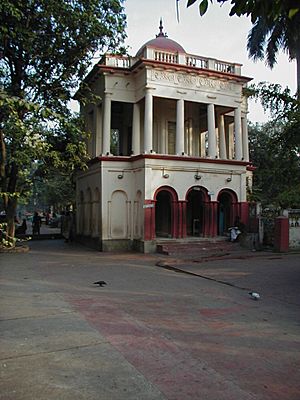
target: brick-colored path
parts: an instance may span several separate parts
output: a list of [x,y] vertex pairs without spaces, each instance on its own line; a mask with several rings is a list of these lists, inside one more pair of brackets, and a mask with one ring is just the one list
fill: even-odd
[[[250,399],[273,400],[300,400],[300,339],[299,318],[300,255],[259,254],[234,260],[217,260],[206,263],[188,263],[157,256],[130,254],[102,254],[60,241],[32,242],[32,250],[27,254],[1,254],[1,317],[0,326],[2,338],[0,353],[0,399],[10,400],[49,399],[164,399],[245,400]],[[176,272],[155,265],[162,259],[170,267],[174,266],[195,275]],[[260,292],[262,299],[256,302],[250,299],[247,290],[241,289],[249,287]],[[108,282],[104,289],[92,284],[100,279]]]

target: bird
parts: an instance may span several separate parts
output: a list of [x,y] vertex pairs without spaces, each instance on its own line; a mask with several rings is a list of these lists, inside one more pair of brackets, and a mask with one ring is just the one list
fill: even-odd
[[108,284],[104,281],[97,281],[93,283],[100,286],[98,287],[102,287]]
[[249,292],[249,294],[253,300],[259,300],[260,298],[260,297],[259,293],[255,292]]

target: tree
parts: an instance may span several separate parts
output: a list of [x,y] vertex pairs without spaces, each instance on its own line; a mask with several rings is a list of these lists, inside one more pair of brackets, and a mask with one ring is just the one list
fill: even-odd
[[24,0],[20,1],[10,0],[2,0],[0,7],[0,110],[0,190],[8,221],[8,236],[14,236],[14,220],[18,197],[22,196],[30,189],[30,173],[33,161],[38,160],[69,172],[84,164],[85,147],[82,141],[83,130],[78,117],[73,115],[69,109],[68,105],[73,93],[86,73],[96,52],[120,47],[125,37],[126,20],[122,4],[124,0]]
[[[230,0],[232,6],[229,16],[238,16],[245,15],[250,17],[251,21],[254,25],[248,36],[248,41],[247,45],[249,56],[255,59],[266,59],[268,66],[272,68],[276,63],[276,56],[279,50],[281,49],[287,52],[291,60],[296,59],[297,65],[297,90],[300,91],[300,48],[299,44],[300,40],[300,5],[299,0]],[[209,7],[209,0],[188,0],[187,7],[188,7],[199,1],[199,7],[200,15],[204,15]],[[217,3],[223,4],[229,0],[216,0]],[[210,0],[212,4],[214,0]]]
[[253,95],[262,102],[263,107],[271,112],[272,120],[263,125],[250,125],[249,130],[249,140],[250,158],[252,162],[256,167],[253,184],[254,191],[262,193],[260,199],[262,203],[268,205],[272,204],[284,208],[300,208],[300,111],[299,102],[296,97],[291,95],[289,89],[284,90],[277,84],[264,84],[253,85],[245,91],[249,95]]
[[300,13],[298,12],[291,17],[289,15],[288,2],[282,1],[282,12],[276,19],[272,20],[262,15],[257,18],[253,27],[249,33],[247,45],[249,56],[255,60],[261,60],[266,59],[267,65],[272,69],[276,63],[276,57],[280,49],[284,50],[288,55],[290,60],[296,60],[297,68],[297,91],[300,92]]
[[51,168],[47,176],[36,176],[33,180],[33,193],[30,200],[31,211],[35,208],[47,210],[51,207],[55,212],[59,212],[71,205],[75,205],[75,186],[69,175],[62,171]]
[[[216,0],[216,2],[222,4],[229,1],[232,5],[229,16],[237,15],[236,16],[246,15],[251,17],[251,22],[255,23],[258,18],[263,15],[270,21],[274,21],[282,14],[283,10],[288,12],[289,17],[292,17],[300,11],[299,0],[275,0],[271,1],[267,0]],[[187,7],[188,7],[199,1],[199,11],[201,16],[205,14],[208,9],[209,0],[187,0]],[[213,4],[213,0],[209,1]]]
[[272,121],[262,125],[257,124],[255,125],[250,124],[249,129],[249,144],[251,160],[256,167],[253,178],[253,189],[255,193],[260,193],[259,199],[263,205],[273,205],[283,208],[300,208],[300,164],[299,157],[292,147],[287,148],[283,143],[281,138],[286,129],[285,125],[279,122]]

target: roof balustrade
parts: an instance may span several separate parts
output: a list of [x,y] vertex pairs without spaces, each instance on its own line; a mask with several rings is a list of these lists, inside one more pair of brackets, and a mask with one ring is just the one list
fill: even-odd
[[168,52],[156,49],[149,48],[145,48],[144,52],[141,57],[121,56],[122,55],[105,54],[102,58],[99,64],[109,66],[120,68],[131,68],[141,58],[149,60],[158,61],[162,63],[181,65],[202,69],[214,70],[222,73],[226,73],[238,75],[241,75],[241,64],[222,61],[216,59],[203,57],[190,54],[174,52]]

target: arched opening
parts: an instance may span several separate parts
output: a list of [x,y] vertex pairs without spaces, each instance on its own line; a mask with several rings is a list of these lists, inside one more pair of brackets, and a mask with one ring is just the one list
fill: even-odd
[[224,235],[228,234],[228,228],[232,226],[234,222],[235,215],[234,214],[234,207],[233,205],[237,203],[237,195],[233,192],[228,190],[224,190],[219,193],[218,198],[218,235]]
[[156,237],[172,237],[172,197],[169,191],[161,190],[156,197],[155,217]]
[[188,193],[186,197],[187,203],[186,217],[187,219],[187,236],[204,236],[205,232],[205,203],[209,201],[206,189],[198,186],[194,186]]
[[110,230],[110,237],[114,239],[123,239],[128,238],[128,232],[130,231],[128,221],[129,223],[129,214],[128,201],[128,197],[126,192],[119,190],[117,190],[112,193],[111,200],[109,203],[109,211],[108,215]]

